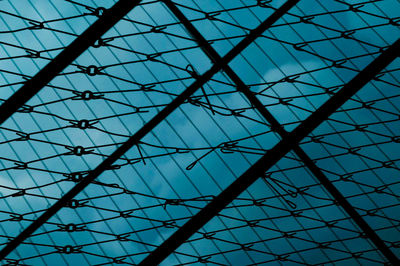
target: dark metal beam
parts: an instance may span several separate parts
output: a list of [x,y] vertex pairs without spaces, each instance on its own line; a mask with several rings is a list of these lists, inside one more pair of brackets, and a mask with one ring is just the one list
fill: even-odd
[[25,229],[16,237],[11,240],[0,252],[0,260],[2,260],[20,244],[76,196],[86,187],[113,164],[117,160],[135,145],[139,143],[141,139],[151,131],[171,113],[188,99],[191,95],[208,81],[214,75],[218,72],[238,55],[257,38],[283,15],[299,1],[297,0],[289,0],[279,8],[269,17],[257,27],[253,30],[243,39],[218,62],[215,63],[211,68],[198,78],[169,104],[148,122],[93,170],[91,170],[87,176],[63,196]]
[[[331,115],[351,97],[356,93],[396,58],[400,55],[400,38],[398,40],[358,74],[337,93],[313,113],[296,128],[271,149],[254,164],[244,173],[187,222],[175,232],[165,241],[144,259],[139,265],[157,265],[201,228],[221,211],[260,177],[270,168],[277,163],[280,159],[297,146],[299,142],[307,136]],[[393,265],[399,265],[399,259],[391,252],[384,254]],[[334,189],[335,187],[331,184]]]
[[[293,150],[305,165],[337,202],[356,223],[366,235],[389,261],[395,256],[380,237],[375,232],[335,186],[330,181],[326,175],[322,171],[312,160],[299,145],[294,145]],[[249,101],[267,121],[270,125],[272,129],[278,133],[283,138],[287,137],[288,133],[269,111],[265,107],[262,103],[235,72],[232,69],[229,65],[225,65],[223,69],[229,77],[235,84],[238,90],[244,94]],[[165,4],[186,29],[189,33],[213,62],[218,62],[221,58],[214,48],[211,46],[203,36],[185,16],[171,0],[162,0]]]
[[61,52],[49,63],[44,67],[33,77],[29,80],[8,99],[0,106],[0,125],[4,122],[14,113],[24,105],[62,71],[75,60],[85,51],[98,40],[130,11],[142,1],[140,0],[120,0],[110,8],[104,11],[103,14],[99,14],[99,19],[95,22]]

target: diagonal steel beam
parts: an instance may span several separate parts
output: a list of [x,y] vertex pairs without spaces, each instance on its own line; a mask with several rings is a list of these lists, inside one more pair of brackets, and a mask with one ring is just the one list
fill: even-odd
[[[353,207],[338,189],[330,182],[328,178],[316,164],[312,160],[299,145],[294,145],[293,150],[311,172],[338,203],[355,222],[366,235],[389,261],[391,258],[395,257],[393,253],[382,240],[362,217]],[[266,120],[270,124],[271,128],[279,134],[283,138],[287,137],[288,133],[270,112],[265,107],[262,103],[235,72],[232,69],[229,65],[224,65],[223,70],[235,84],[238,90],[244,94],[249,101]],[[213,62],[218,62],[221,58],[214,48],[211,46],[203,36],[171,0],[162,0],[175,16],[182,24],[202,49]]]
[[139,143],[142,138],[152,130],[170,114],[183,103],[197,90],[218,72],[238,55],[257,38],[291,8],[300,0],[288,0],[269,17],[253,30],[243,39],[218,62],[215,63],[211,68],[198,78],[169,104],[119,147],[108,157],[87,175],[83,180],[78,183],[25,229],[16,237],[11,240],[0,252],[0,260],[2,260],[20,244],[76,196],[87,186],[106,170],[117,160],[135,145]]
[[69,65],[98,40],[119,21],[126,15],[136,6],[140,4],[141,0],[120,0],[110,8],[104,11],[97,20],[61,52],[49,63],[44,67],[33,77],[29,80],[8,99],[0,106],[0,125],[4,122],[14,113],[24,105],[35,95]]
[[[139,265],[158,265],[170,254],[214,217],[243,192],[270,168],[278,162],[282,157],[295,148],[295,146],[315,129],[341,106],[396,58],[400,55],[400,38],[365,68],[360,72],[337,93],[333,96],[277,144],[264,155],[243,174],[209,203],[158,247],[143,260]],[[391,252],[384,254],[393,265],[400,265],[399,259]]]

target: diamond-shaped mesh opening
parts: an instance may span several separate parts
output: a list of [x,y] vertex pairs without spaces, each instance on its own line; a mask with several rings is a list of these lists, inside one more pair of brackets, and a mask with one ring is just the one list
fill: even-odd
[[[1,112],[0,145],[0,257],[5,265],[70,265],[145,264],[182,265],[197,264],[218,265],[371,264],[396,263],[399,255],[399,191],[398,173],[399,149],[398,68],[399,2],[394,0],[352,1],[332,0],[326,1],[237,0],[131,1],[24,1],[0,1],[0,97],[3,104],[13,103],[14,112],[10,115]],[[130,5],[127,14],[103,34],[93,32],[93,42],[87,44],[80,38],[100,20],[104,26],[117,5]],[[50,62],[61,62],[60,58],[75,41],[86,49],[58,74],[44,68]],[[321,107],[332,104],[354,79],[361,76],[365,82],[336,109],[321,114]],[[16,100],[12,96],[28,87],[45,70],[50,82],[31,88],[38,92],[28,100]],[[292,134],[305,123],[320,118],[324,119],[299,140]],[[374,74],[363,70],[372,65],[383,69]],[[232,197],[229,193],[236,182],[243,183]],[[383,65],[374,64],[383,56],[392,58]],[[186,236],[176,239],[168,249],[169,241],[179,234]],[[337,189],[336,195],[329,187],[330,183]],[[79,187],[76,195],[68,195]]]

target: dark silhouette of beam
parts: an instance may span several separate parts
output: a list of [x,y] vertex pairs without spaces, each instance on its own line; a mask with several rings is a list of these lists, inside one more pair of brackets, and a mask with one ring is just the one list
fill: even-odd
[[33,77],[29,80],[8,99],[0,106],[0,125],[8,119],[12,114],[16,112],[62,71],[98,40],[119,21],[141,2],[141,0],[119,0],[115,5],[108,9],[104,10],[99,10],[99,19],[95,22],[80,35],[50,62],[44,67]]
[[[94,169],[90,171],[86,177],[78,183],[25,229],[16,237],[11,240],[0,252],[0,260],[3,259],[34,232],[76,196],[87,186],[106,170],[111,168],[112,164],[128,151],[131,148],[139,143],[142,138],[152,130],[170,114],[188,99],[191,95],[208,81],[214,75],[218,72],[238,55],[257,38],[300,0],[289,0],[279,8],[269,17],[254,29],[220,60],[213,65],[209,70],[199,77],[169,104],[119,147],[108,157]],[[145,264],[149,266],[154,264]]]
[[[270,168],[277,163],[280,159],[297,146],[299,142],[307,136],[364,86],[397,57],[400,55],[400,38],[397,41],[360,72],[338,92],[313,113],[263,156],[244,173],[187,222],[175,232],[165,241],[144,259],[139,265],[157,265],[188,239],[221,211],[260,177]],[[393,265],[400,265],[399,260],[392,252],[384,250],[384,254]],[[329,181],[330,186],[336,189]]]
[[[356,223],[365,234],[375,245],[386,258],[391,262],[391,258],[396,258],[393,253],[384,242],[353,207],[337,188],[332,184],[328,178],[316,164],[312,160],[299,145],[294,145],[293,150],[306,166],[337,202]],[[235,84],[238,90],[244,94],[249,101],[267,121],[270,125],[272,129],[278,133],[283,138],[287,137],[288,133],[269,111],[265,107],[261,102],[236,73],[232,69],[229,65],[224,65],[223,70]],[[218,62],[221,58],[214,48],[211,46],[203,36],[185,16],[171,0],[162,0],[165,4],[186,29],[188,32],[213,62]]]

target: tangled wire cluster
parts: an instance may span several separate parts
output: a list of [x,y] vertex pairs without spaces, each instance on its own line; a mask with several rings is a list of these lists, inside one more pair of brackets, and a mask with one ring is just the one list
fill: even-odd
[[[4,247],[75,186],[161,112],[169,108],[186,89],[202,80],[209,69],[220,67],[195,92],[157,124],[127,152],[112,163],[74,199],[64,203],[63,207],[4,259],[6,265],[77,265],[138,264],[208,204],[251,166],[346,85],[370,63],[392,45],[400,35],[399,0],[346,1],[338,0],[301,1],[281,17],[226,66],[222,66],[221,59],[279,9],[283,2],[278,0],[154,1],[146,0],[138,5],[0,126],[0,249]],[[321,175],[337,188],[360,218],[368,224],[391,252],[400,256],[400,184],[399,173],[400,123],[399,62],[397,58],[300,142],[296,149],[285,155],[246,190],[187,240],[165,260],[166,265],[203,263],[212,265],[311,264],[388,262],[382,251],[344,209],[342,204],[316,176]],[[104,14],[116,1],[38,1],[0,1],[0,99],[4,102]]]

